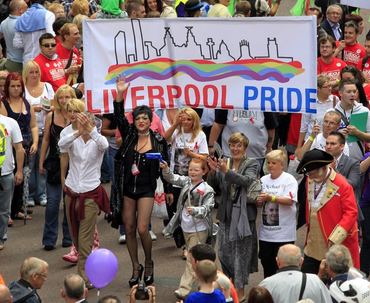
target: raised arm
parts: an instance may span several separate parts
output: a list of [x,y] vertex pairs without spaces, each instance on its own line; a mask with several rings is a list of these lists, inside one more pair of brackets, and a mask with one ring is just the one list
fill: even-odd
[[129,82],[127,84],[123,78],[119,78],[117,81],[116,85],[117,91],[117,95],[116,99],[113,103],[114,107],[114,113],[117,123],[117,127],[121,133],[121,137],[124,138],[127,134],[129,128],[129,124],[125,116],[124,103],[124,95],[129,86]]
[[229,169],[226,165],[225,167],[225,161],[222,161],[222,164],[220,165],[220,169],[225,175],[225,181],[229,183],[235,184],[240,186],[247,187],[255,180],[257,179],[259,166],[257,160],[253,159],[250,159],[246,169],[241,173],[239,173]]

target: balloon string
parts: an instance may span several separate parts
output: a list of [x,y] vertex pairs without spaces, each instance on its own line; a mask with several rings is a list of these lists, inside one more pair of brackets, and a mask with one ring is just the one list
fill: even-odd
[[97,289],[97,297],[101,296],[100,295],[100,289]]

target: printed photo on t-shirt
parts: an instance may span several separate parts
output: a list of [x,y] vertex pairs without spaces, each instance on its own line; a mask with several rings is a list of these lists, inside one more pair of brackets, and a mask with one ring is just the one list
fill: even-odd
[[178,148],[179,149],[175,149],[174,162],[175,163],[174,168],[174,172],[175,174],[184,175],[182,176],[187,175],[188,171],[189,162],[189,158],[184,154],[184,149]]
[[269,202],[265,202],[263,206],[262,213],[262,221],[263,225],[268,226],[279,226],[279,205],[276,203]]

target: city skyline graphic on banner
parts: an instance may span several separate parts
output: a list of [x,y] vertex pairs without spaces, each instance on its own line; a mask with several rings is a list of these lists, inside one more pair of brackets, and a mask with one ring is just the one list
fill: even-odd
[[[140,20],[132,18],[130,31],[119,30],[114,37],[115,64],[110,66],[106,78],[106,84],[113,84],[121,76],[125,76],[127,81],[132,81],[139,78],[161,81],[186,74],[196,81],[205,82],[220,80],[231,77],[240,77],[246,80],[253,80],[257,81],[270,80],[285,83],[294,77],[304,72],[301,62],[295,61],[293,57],[280,55],[278,42],[276,37],[266,37],[266,53],[253,56],[250,42],[245,39],[239,41],[238,54],[233,53],[228,45],[223,39],[217,44],[212,37],[200,38],[193,33],[194,26],[185,26],[186,34],[183,40],[173,35],[170,27],[165,26],[161,45],[157,46],[150,39],[145,39]],[[190,60],[189,56],[198,58]],[[182,58],[176,60],[170,58]]]

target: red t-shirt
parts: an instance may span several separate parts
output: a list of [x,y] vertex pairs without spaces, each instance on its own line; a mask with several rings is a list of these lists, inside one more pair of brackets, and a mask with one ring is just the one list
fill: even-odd
[[357,70],[358,69],[362,72],[364,76],[366,81],[370,81],[370,56],[365,63],[365,64],[362,63],[363,59],[360,60],[357,66]]
[[[68,49],[64,47],[63,46],[61,43],[57,43],[56,50],[56,52],[59,58],[63,63],[63,65],[65,68],[69,60],[71,54],[71,50]],[[76,65],[80,65],[82,61],[81,62],[81,57],[79,51],[74,46],[73,50],[72,61],[70,66]]]
[[55,91],[62,85],[66,84],[66,82],[64,68],[62,61],[58,58],[54,59],[50,59],[40,53],[34,60],[35,61],[39,64],[41,72],[41,81],[50,83]]
[[[63,64],[64,68],[66,68],[66,67],[71,55],[71,50],[64,48],[61,43],[58,43],[56,47],[56,52],[58,56],[61,60]],[[68,67],[77,65],[81,65],[82,60],[79,52],[75,46],[72,50],[72,58],[71,63]],[[70,75],[66,73],[65,76],[67,84],[71,85],[74,84],[77,77],[74,80],[69,78]]]
[[370,101],[370,84],[366,84],[368,85],[364,86],[364,91],[368,101],[369,99]]
[[[359,43],[357,43],[353,45],[346,45],[343,51],[343,61],[344,61],[349,65],[353,65],[351,66],[357,67],[358,63],[366,56],[366,51],[364,47]],[[337,48],[339,44],[339,41],[336,42]]]
[[338,58],[333,57],[333,58],[330,64],[325,63],[320,56],[317,60],[317,73],[318,75],[323,74],[329,77],[330,81],[336,80],[340,80],[340,73],[343,68],[347,65],[344,61]]
[[299,138],[300,129],[302,114],[298,113],[292,113],[288,132],[287,143],[293,146],[297,146]]

